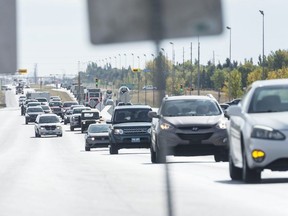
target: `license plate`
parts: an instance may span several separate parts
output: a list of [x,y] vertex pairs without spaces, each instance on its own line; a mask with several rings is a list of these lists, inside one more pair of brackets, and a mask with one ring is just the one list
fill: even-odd
[[140,138],[131,138],[131,142],[135,142],[133,143],[138,142],[136,143],[140,142]]

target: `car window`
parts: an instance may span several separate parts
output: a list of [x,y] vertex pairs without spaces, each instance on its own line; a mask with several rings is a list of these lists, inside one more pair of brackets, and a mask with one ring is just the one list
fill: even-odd
[[43,112],[43,109],[39,107],[31,107],[27,109],[27,112]]
[[39,123],[59,123],[60,121],[58,117],[56,116],[41,116],[39,119]]
[[187,100],[176,100],[166,101],[162,109],[162,113],[160,113],[164,116],[196,116],[207,115],[211,116],[215,115],[219,115],[222,113],[219,107],[213,100],[207,99],[191,99]]
[[148,117],[148,112],[152,110],[148,109],[124,109],[122,110],[117,110],[114,115],[114,121],[115,123],[132,122],[151,122],[152,120],[152,119]]
[[267,87],[259,87],[256,89],[250,104],[248,112],[251,113],[273,112],[279,112],[288,111],[288,86],[271,86]]
[[88,129],[88,133],[95,133],[108,132],[109,128],[109,125],[103,124],[98,124],[96,125],[90,125]]

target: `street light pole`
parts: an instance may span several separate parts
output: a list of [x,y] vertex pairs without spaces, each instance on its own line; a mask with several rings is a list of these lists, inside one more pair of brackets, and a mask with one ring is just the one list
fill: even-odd
[[229,31],[230,35],[229,50],[229,74],[228,89],[228,96],[230,102],[231,99],[231,83],[230,85],[231,79],[231,70],[230,72],[231,66],[231,27],[227,26],[226,27]]
[[169,43],[172,45],[172,95],[176,94],[175,93],[175,67],[174,69],[175,61],[175,54],[174,43],[172,42]]
[[140,101],[140,94],[139,96],[140,92],[140,70],[139,72],[140,68],[140,56],[137,56],[138,60],[138,70],[137,74],[138,82],[138,105]]
[[145,87],[145,90],[144,88],[145,92],[145,106],[147,102],[146,99],[146,95],[147,97],[146,92],[147,94],[146,89],[147,84],[146,79],[147,81],[146,77],[147,69],[146,65],[147,63],[146,54],[144,54],[145,60],[145,66],[143,71],[144,73],[144,78],[145,80],[144,81],[145,85],[144,83]]
[[265,78],[264,69],[264,12],[263,10],[259,10],[259,11],[262,15],[263,19],[262,20],[262,80],[266,79]]
[[150,55],[153,57],[152,64],[152,72],[153,74],[152,79],[153,87],[152,91],[153,103],[153,107],[154,105],[155,100],[154,93],[154,89],[155,85],[154,78],[155,73],[154,72],[154,65],[155,55],[153,54]]

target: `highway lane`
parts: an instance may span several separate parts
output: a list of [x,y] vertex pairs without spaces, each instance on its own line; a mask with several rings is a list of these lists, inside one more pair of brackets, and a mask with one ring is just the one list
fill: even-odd
[[[29,215],[59,215],[63,216],[94,215],[106,216],[117,215],[144,215],[167,215],[165,182],[164,175],[164,165],[151,164],[149,150],[144,149],[126,150],[120,150],[118,155],[110,155],[107,148],[93,150],[89,152],[84,152],[84,136],[79,129],[73,132],[69,131],[69,125],[64,126],[65,132],[63,137],[51,137],[35,138],[33,124],[25,125],[23,116],[20,116],[20,111],[14,93],[10,93],[8,107],[0,110],[1,123],[0,128],[0,216]],[[288,188],[288,172],[274,172],[264,171],[262,184],[246,184],[229,180],[228,163],[215,163],[210,155],[206,157],[168,157],[172,188],[172,197],[175,216],[198,215],[233,215],[238,216],[259,214],[264,215],[287,215],[288,211],[286,201],[288,196],[285,192]]]

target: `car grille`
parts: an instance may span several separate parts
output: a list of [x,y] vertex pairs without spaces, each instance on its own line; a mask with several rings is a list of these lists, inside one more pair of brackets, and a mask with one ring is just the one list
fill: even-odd
[[210,129],[213,127],[210,125],[189,125],[191,126],[179,127],[180,130],[189,130],[190,131],[194,129],[195,128],[197,128],[199,130],[205,130]]
[[54,126],[45,126],[43,127],[47,130],[55,130],[56,128],[55,124]]
[[124,130],[123,128],[124,134],[143,134],[147,133],[148,128],[125,128]]
[[183,140],[187,140],[195,142],[209,139],[212,135],[213,133],[196,134],[184,134],[178,133],[177,135]]
[[109,139],[109,137],[107,136],[95,136],[95,138],[94,136],[95,140],[108,141]]

